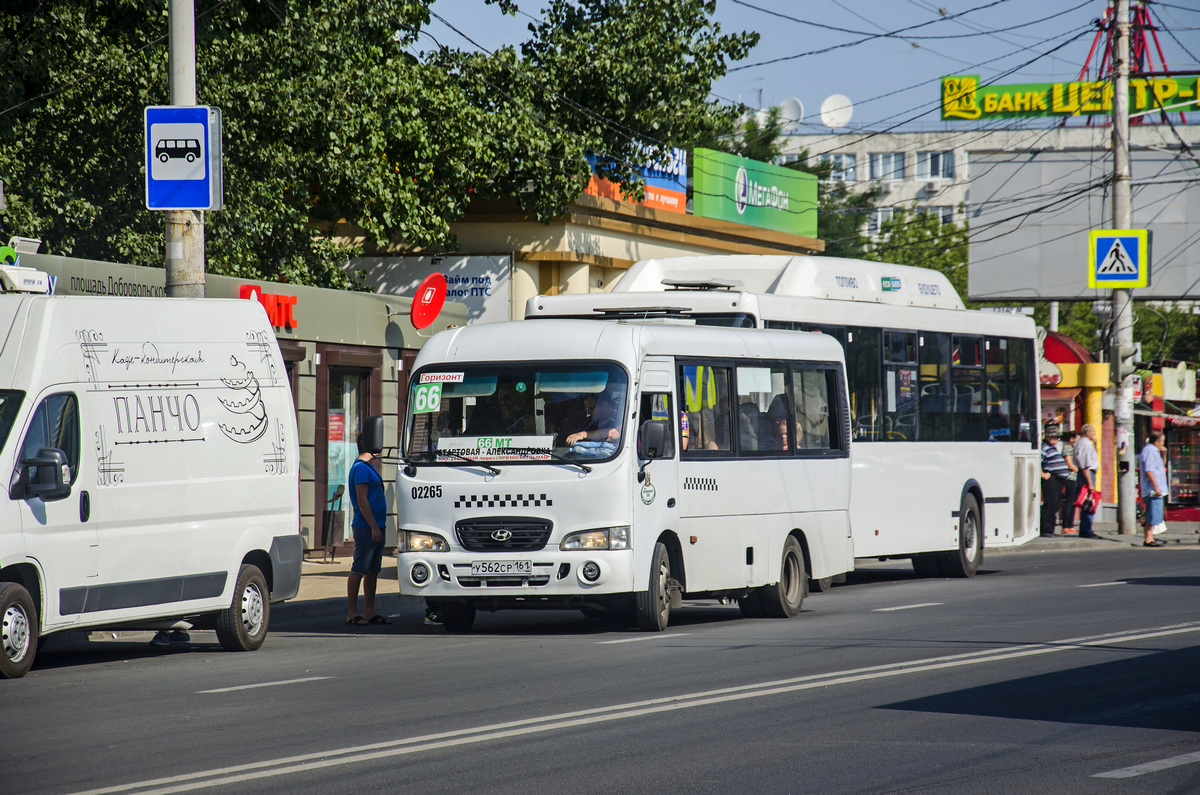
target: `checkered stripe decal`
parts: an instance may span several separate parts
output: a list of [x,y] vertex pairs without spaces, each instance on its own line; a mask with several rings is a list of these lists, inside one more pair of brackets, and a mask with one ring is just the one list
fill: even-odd
[[718,484],[715,478],[701,477],[684,477],[683,490],[691,490],[714,491],[718,491]]
[[473,508],[546,507],[552,507],[553,501],[543,494],[508,494],[502,495],[498,494],[470,495],[471,496],[461,495],[454,503],[454,508]]

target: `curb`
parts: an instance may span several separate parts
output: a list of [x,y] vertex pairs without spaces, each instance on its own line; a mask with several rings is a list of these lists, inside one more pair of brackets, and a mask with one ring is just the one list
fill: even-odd
[[[294,600],[271,605],[271,621],[289,621],[345,615],[347,602],[345,597],[296,601]],[[382,614],[392,614],[404,611],[424,611],[424,598],[393,593],[376,595],[376,610]]]

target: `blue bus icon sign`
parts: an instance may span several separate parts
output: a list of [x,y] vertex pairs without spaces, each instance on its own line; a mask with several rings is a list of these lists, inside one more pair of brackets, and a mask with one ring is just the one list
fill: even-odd
[[146,178],[146,206],[152,210],[208,210],[221,209],[223,190],[221,175],[220,109],[203,106],[185,107],[146,107],[145,112]]

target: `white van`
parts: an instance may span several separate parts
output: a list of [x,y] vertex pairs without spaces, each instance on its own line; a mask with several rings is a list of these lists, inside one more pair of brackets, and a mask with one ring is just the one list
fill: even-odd
[[662,631],[683,598],[737,600],[744,615],[786,618],[799,614],[810,583],[827,582],[854,568],[849,516],[851,466],[849,416],[842,348],[833,338],[818,334],[584,320],[546,320],[488,324],[440,332],[426,343],[415,362],[397,491],[401,534],[398,562],[400,592],[436,600],[447,631],[468,631],[478,610],[513,608],[574,608],[588,615],[627,613],[646,631]]
[[68,629],[214,629],[226,650],[254,650],[265,640],[271,604],[297,594],[303,551],[298,504],[298,435],[292,398],[278,346],[262,306],[252,301],[78,297],[0,294],[0,469],[9,481],[0,503],[0,675],[22,677],[31,667],[40,637]]

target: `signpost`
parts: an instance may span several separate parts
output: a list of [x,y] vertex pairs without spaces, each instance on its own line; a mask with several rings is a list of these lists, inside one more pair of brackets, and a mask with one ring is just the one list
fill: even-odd
[[1150,264],[1149,239],[1148,230],[1126,230],[1093,230],[1089,232],[1089,254],[1088,286],[1092,288],[1119,289],[1142,288],[1149,286]]
[[221,162],[221,112],[219,108],[203,106],[150,106],[144,110],[146,169],[146,207],[152,210],[215,210],[223,207],[223,186]]

